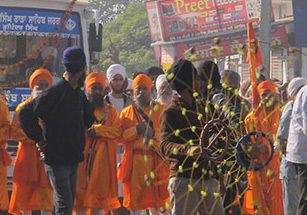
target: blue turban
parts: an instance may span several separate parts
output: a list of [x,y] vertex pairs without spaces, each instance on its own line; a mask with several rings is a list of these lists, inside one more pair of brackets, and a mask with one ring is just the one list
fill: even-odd
[[65,49],[63,53],[62,62],[67,72],[72,73],[77,73],[83,70],[86,66],[86,58],[84,52],[80,47],[74,46],[73,47],[69,47],[66,49]]

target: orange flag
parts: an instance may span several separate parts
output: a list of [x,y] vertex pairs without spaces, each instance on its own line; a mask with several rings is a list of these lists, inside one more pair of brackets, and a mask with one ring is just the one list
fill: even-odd
[[249,62],[250,68],[250,74],[252,89],[252,103],[253,109],[257,109],[259,102],[259,96],[257,90],[257,84],[256,67],[260,66],[262,63],[262,59],[259,47],[256,36],[254,31],[252,22],[248,22],[247,25],[247,29],[248,47],[247,58],[247,62]]

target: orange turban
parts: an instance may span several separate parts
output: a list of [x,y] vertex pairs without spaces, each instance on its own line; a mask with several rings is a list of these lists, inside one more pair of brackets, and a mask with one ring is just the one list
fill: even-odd
[[97,83],[100,83],[105,91],[105,83],[106,79],[104,75],[102,73],[96,72],[95,72],[88,74],[85,81],[86,89],[87,93],[93,85]]
[[152,81],[150,77],[144,74],[140,74],[136,76],[133,81],[133,90],[134,90],[140,86],[142,85],[147,87],[151,93],[152,85]]
[[276,84],[274,82],[266,80],[267,81],[263,81],[257,86],[257,90],[259,94],[260,97],[264,91],[269,90],[275,94],[276,94]]
[[51,73],[47,70],[42,68],[38,68],[40,69],[35,70],[30,77],[29,82],[29,86],[33,91],[34,86],[38,84],[41,80],[44,80],[48,82],[49,86],[52,84],[52,77]]

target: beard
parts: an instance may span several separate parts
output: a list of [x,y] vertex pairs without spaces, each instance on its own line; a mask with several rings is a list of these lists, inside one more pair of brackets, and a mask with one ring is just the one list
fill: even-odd
[[163,94],[158,94],[157,99],[157,101],[161,102],[167,105],[171,102],[173,96],[172,94],[162,93]]
[[118,90],[119,89],[115,89],[115,87],[110,83],[111,88],[114,93],[116,94],[120,94],[124,91],[123,90],[122,88]]
[[89,97],[89,101],[93,106],[95,108],[99,107],[103,108],[104,104],[104,96],[102,94],[96,93],[90,96]]
[[147,98],[141,95],[137,97],[136,100],[136,104],[139,108],[142,107],[147,107],[149,105],[150,97]]
[[275,100],[271,101],[273,100],[268,100],[270,101],[265,101],[263,105],[266,112],[270,112],[274,110],[277,105],[277,101]]
[[80,78],[79,78],[77,83],[79,88],[81,88],[85,85],[84,84],[86,77],[85,73],[83,73],[81,77],[80,75]]
[[35,98],[39,96],[43,91],[44,90],[33,90],[32,92],[33,98]]

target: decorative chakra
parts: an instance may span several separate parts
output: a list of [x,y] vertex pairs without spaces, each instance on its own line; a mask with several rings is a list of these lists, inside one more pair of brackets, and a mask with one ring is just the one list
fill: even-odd
[[168,210],[170,209],[170,204],[166,202],[165,205],[165,209]]
[[150,173],[150,176],[153,180],[155,178],[155,174],[152,170]]
[[192,126],[191,129],[192,132],[195,132],[196,130],[196,126]]
[[175,147],[172,152],[175,156],[176,155],[178,154],[178,149]]
[[193,166],[194,168],[198,168],[200,166],[196,163],[198,162],[193,162]]
[[183,167],[180,165],[178,168],[178,172],[181,173],[183,173]]
[[207,174],[207,170],[206,169],[202,169],[202,172],[205,176]]
[[207,113],[208,115],[209,111],[209,109],[206,105],[205,109],[205,113]]
[[174,75],[174,73],[170,73],[167,77],[169,81],[170,80],[173,79]]
[[159,104],[155,104],[154,109],[154,111],[157,111],[159,107]]
[[148,145],[152,147],[154,144],[154,143],[153,139],[150,139],[148,143]]
[[192,147],[194,144],[193,140],[189,140],[189,143]]
[[203,191],[201,191],[201,196],[206,197],[207,196],[207,192]]
[[188,190],[191,192],[195,189],[193,187],[190,183],[188,186]]
[[249,146],[247,151],[250,152],[254,149],[253,148],[252,146]]

